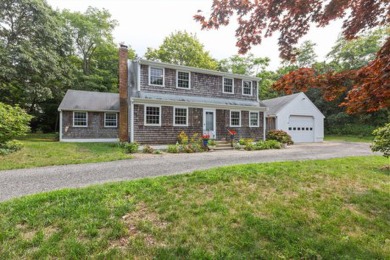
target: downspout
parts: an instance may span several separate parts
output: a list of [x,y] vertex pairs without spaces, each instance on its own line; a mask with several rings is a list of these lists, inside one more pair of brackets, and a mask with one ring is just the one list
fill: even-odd
[[264,110],[263,115],[263,141],[265,141],[266,137],[266,114]]
[[60,110],[60,117],[59,121],[60,119],[59,126],[59,140],[61,143],[62,139],[62,123],[63,125],[62,120],[62,110]]
[[131,115],[130,122],[130,142],[134,142],[134,102],[132,97],[130,100],[130,105],[131,109],[130,114]]

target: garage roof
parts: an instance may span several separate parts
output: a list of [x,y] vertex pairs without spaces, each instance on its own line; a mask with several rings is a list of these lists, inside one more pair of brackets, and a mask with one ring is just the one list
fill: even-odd
[[66,110],[94,111],[119,111],[119,93],[92,92],[92,91],[68,90],[65,95],[58,109],[59,111]]
[[296,98],[296,97],[302,93],[303,92],[275,98],[272,99],[262,100],[262,103],[269,108],[268,113],[270,115],[274,115],[286,105]]

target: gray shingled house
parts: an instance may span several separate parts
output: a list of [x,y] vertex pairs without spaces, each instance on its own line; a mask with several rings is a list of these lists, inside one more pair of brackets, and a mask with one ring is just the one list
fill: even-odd
[[119,94],[71,90],[67,92],[58,109],[60,113],[60,141],[75,142],[93,142],[134,141],[144,144],[164,144],[175,143],[180,132],[184,131],[190,136],[195,133],[208,134],[213,138],[219,140],[228,137],[228,130],[236,130],[239,137],[258,139],[264,139],[265,133],[265,115],[266,107],[258,100],[258,84],[259,78],[216,71],[144,60],[128,61],[127,56],[127,46],[121,46],[119,50]]

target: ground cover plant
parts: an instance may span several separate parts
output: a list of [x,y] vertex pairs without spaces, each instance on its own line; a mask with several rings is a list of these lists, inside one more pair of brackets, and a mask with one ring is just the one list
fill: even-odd
[[35,195],[0,203],[0,259],[33,258],[68,258],[79,259],[91,257],[105,259],[119,258],[196,259],[232,258],[237,259],[307,258],[378,259],[386,259],[390,254],[389,236],[390,222],[389,214],[390,203],[388,199],[390,178],[389,172],[379,169],[387,159],[381,156],[371,156],[324,160],[269,163],[233,166],[200,171],[189,174],[108,184],[79,189],[70,189]]
[[372,142],[373,138],[373,136],[367,137],[369,136],[361,137],[363,136],[345,135],[325,135],[324,140],[327,141],[335,141],[354,142]]
[[25,146],[22,150],[0,157],[0,170],[46,166],[53,165],[75,164],[84,163],[109,161],[132,158],[131,155],[125,153],[122,148],[116,144],[110,143],[61,143],[56,140],[56,134],[31,134],[18,140]]

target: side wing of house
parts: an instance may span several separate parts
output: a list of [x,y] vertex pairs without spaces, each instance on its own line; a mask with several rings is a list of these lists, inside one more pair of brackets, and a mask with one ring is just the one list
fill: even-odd
[[118,142],[118,136],[119,102],[119,95],[114,93],[103,93],[87,91],[68,90],[61,103],[58,109],[60,114],[60,122],[59,135],[60,141],[67,142]]

